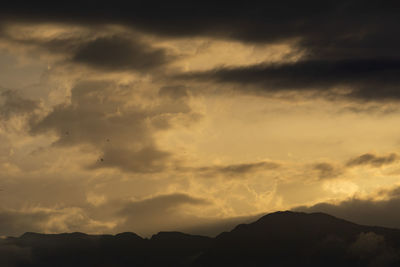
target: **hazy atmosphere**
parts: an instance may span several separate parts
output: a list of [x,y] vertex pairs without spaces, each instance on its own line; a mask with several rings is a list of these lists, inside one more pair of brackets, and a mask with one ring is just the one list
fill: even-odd
[[311,1],[307,6],[298,1],[287,9],[285,1],[271,2],[263,6],[243,5],[164,3],[155,10],[151,3],[127,7],[117,1],[112,4],[81,3],[79,7],[69,3],[10,5],[0,9],[0,236],[18,236],[28,231],[47,233],[82,232],[94,234],[130,231],[145,237],[163,230],[175,230],[212,236],[241,222],[246,222],[266,213],[280,210],[321,211],[359,223],[400,228],[400,115],[400,28],[397,24],[399,4],[357,1]]

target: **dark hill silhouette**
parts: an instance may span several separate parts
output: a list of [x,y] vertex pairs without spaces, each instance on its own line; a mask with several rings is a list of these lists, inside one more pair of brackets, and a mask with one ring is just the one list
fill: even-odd
[[161,232],[146,240],[133,233],[123,233],[115,235],[88,235],[81,233],[59,234],[46,234],[26,233],[18,238],[10,238],[0,241],[0,266],[13,267],[59,266],[96,267],[143,266],[329,266],[400,266],[400,230],[359,225],[321,213],[310,214],[286,211],[269,214],[252,223],[239,225],[231,231],[222,233],[214,238],[186,234],[178,232]]
[[[230,232],[225,232],[216,237],[212,247],[203,255],[197,261],[205,266],[366,266],[370,263],[384,261],[386,265],[400,266],[395,251],[400,246],[400,230],[388,229],[380,227],[371,227],[359,225],[321,213],[315,213],[309,214],[286,211],[269,214],[250,224],[239,225]],[[387,246],[386,251],[379,251],[382,247],[372,251],[376,246]],[[363,256],[363,252],[371,254]],[[363,239],[364,234],[368,235]]]

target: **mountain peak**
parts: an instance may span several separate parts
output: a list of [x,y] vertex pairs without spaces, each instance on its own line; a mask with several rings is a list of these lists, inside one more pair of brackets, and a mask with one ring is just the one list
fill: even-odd
[[329,223],[329,224],[336,223],[342,224],[343,223],[350,224],[354,224],[353,223],[340,219],[328,214],[320,212],[310,213],[298,212],[292,211],[286,210],[288,211],[279,211],[267,214],[262,217],[253,223],[251,224],[260,224],[268,222],[272,222],[281,221],[282,223],[289,224],[304,222],[304,223],[309,222],[310,224],[314,224]]

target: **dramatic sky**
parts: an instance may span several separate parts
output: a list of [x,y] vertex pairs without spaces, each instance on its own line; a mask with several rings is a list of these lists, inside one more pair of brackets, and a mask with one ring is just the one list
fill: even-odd
[[322,211],[361,223],[400,227],[400,126],[400,48],[399,4],[391,1],[266,1],[264,6],[248,2],[227,5],[211,3],[169,2],[158,5],[146,1],[128,5],[113,0],[107,4],[90,1],[44,4],[34,2],[22,5],[16,1],[0,9],[0,236],[21,234],[27,231],[52,233],[59,232],[113,233],[129,231],[148,236],[161,230],[175,230],[213,235],[225,227],[250,220],[261,214],[278,210]]

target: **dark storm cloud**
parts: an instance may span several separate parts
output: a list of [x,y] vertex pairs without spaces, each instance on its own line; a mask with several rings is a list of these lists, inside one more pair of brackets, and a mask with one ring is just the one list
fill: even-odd
[[86,64],[98,68],[109,70],[125,70],[130,69],[144,71],[163,65],[169,60],[170,60],[163,49],[157,49],[151,48],[149,44],[144,43],[119,36],[99,38],[82,45],[75,53],[73,57],[73,61]]
[[[214,70],[202,72],[177,75],[177,78],[190,79],[201,81],[212,81],[220,83],[236,84],[238,89],[246,93],[270,93],[289,92],[293,91],[297,92],[308,91],[316,93],[329,98],[338,98],[343,97],[360,100],[368,101],[375,100],[379,101],[388,100],[400,100],[400,92],[399,88],[400,80],[400,60],[392,59],[352,59],[348,60],[302,60],[291,63],[262,64],[243,67],[232,67],[218,68]],[[338,88],[344,88],[348,90],[340,93],[331,90]]]
[[400,5],[394,1],[366,1],[357,0],[349,2],[344,0],[334,1],[310,1],[279,1],[260,3],[218,3],[207,1],[197,2],[171,1],[155,5],[152,1],[129,3],[122,1],[115,1],[111,3],[102,2],[80,1],[78,7],[73,2],[52,4],[35,2],[35,4],[9,3],[5,4],[0,13],[5,21],[11,20],[78,23],[91,25],[105,23],[115,23],[134,27],[152,33],[168,36],[210,36],[236,39],[249,42],[272,42],[291,39],[299,39],[301,47],[305,48],[310,56],[329,58],[362,56],[390,56],[400,55],[397,48],[400,40],[398,35],[397,14]]
[[322,212],[360,224],[371,225],[376,225],[395,228],[400,228],[400,214],[396,211],[400,209],[400,199],[399,188],[394,188],[390,190],[382,191],[381,193],[387,196],[384,200],[364,199],[354,198],[343,201],[337,204],[325,203],[319,203],[312,206],[305,206],[294,208],[295,211],[312,212]]
[[366,153],[355,158],[351,159],[347,162],[346,166],[351,167],[366,165],[368,165],[374,167],[380,167],[384,165],[388,165],[393,163],[399,160],[399,156],[397,154],[393,153],[383,156],[378,156],[371,153]]
[[[152,1],[129,3],[123,1],[105,2],[80,1],[78,6],[72,2],[64,3],[50,3],[21,4],[7,3],[2,9],[1,14],[4,20],[47,21],[53,21],[94,24],[99,23],[116,23],[136,27],[145,31],[168,36],[185,36],[206,35],[221,36],[256,42],[273,41],[290,38],[302,37],[311,44],[328,50],[335,44],[339,44],[343,42],[355,45],[356,41],[362,41],[372,39],[371,35],[379,35],[379,39],[389,36],[385,33],[399,30],[393,24],[396,20],[396,9],[400,6],[393,1],[383,3],[379,1],[370,1],[366,3],[360,0],[352,1],[311,1],[277,1],[265,3],[217,3],[209,1],[196,2],[172,1],[156,4]],[[398,40],[395,35],[391,35],[391,39]]]
[[9,41],[13,45],[20,45],[25,46],[30,49],[34,48],[54,54],[65,56],[66,60],[76,63],[87,65],[91,67],[108,71],[118,71],[122,70],[145,71],[160,67],[175,59],[167,50],[162,48],[155,48],[149,43],[142,40],[142,35],[128,31],[121,33],[115,31],[111,31],[104,28],[91,26],[74,28],[68,29],[67,25],[59,25],[62,30],[48,35],[44,34],[47,30],[38,31],[38,34],[28,32],[22,33],[6,25],[2,25],[3,31],[0,26],[0,40]]
[[39,108],[39,102],[22,97],[17,91],[12,90],[8,90],[0,93],[0,118],[7,119],[15,115],[23,115],[32,114],[35,110]]
[[[239,68],[223,68],[210,72],[191,75],[193,78],[233,83],[244,84],[255,84],[262,87],[258,90],[270,92],[315,90],[331,97],[330,89],[340,86],[351,87],[346,97],[362,100],[400,100],[399,88],[400,29],[398,25],[398,12],[400,4],[394,1],[333,1],[312,1],[278,1],[252,4],[248,3],[217,3],[209,1],[195,2],[174,1],[156,5],[151,2],[128,3],[120,1],[105,3],[86,1],[79,2],[79,8],[70,2],[53,4],[7,4],[0,12],[3,22],[18,21],[58,22],[89,25],[110,24],[120,24],[145,32],[168,37],[189,37],[200,36],[238,40],[243,42],[262,43],[291,42],[303,56],[295,63],[275,65],[261,65]],[[129,44],[124,38],[115,40],[108,38],[95,40],[81,47],[74,60],[106,69],[147,69],[165,63],[165,53],[160,50],[147,50],[140,44]],[[102,53],[102,51],[115,51],[112,53]],[[138,49],[144,53],[137,53]]]
[[271,170],[279,168],[280,164],[274,162],[270,162],[262,161],[263,162],[246,163],[226,165],[216,166],[208,166],[197,168],[195,168],[195,171],[199,172],[205,175],[215,175],[234,176],[238,176],[256,172],[264,170]]
[[65,34],[56,34],[50,37],[20,36],[16,33],[12,34],[3,34],[5,39],[11,41],[16,44],[31,46],[35,47],[54,54],[63,55],[72,62],[86,65],[91,67],[108,71],[119,71],[123,70],[146,71],[160,67],[172,61],[174,57],[168,54],[166,50],[161,48],[154,48],[148,43],[142,41],[138,35],[128,33],[124,35],[112,33],[104,33],[100,36],[95,29],[91,29],[91,31],[85,32]]

